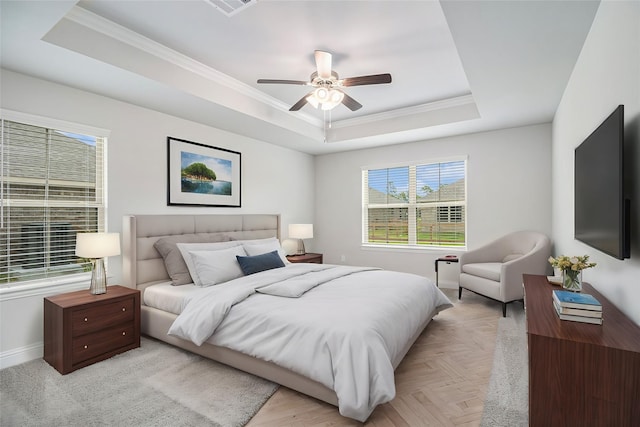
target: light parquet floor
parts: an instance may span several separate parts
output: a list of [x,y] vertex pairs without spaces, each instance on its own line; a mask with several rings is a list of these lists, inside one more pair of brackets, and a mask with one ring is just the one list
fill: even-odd
[[462,301],[457,299],[457,290],[443,290],[455,306],[442,312],[430,323],[411,349],[396,371],[396,396],[391,402],[378,406],[365,424],[341,416],[336,407],[298,393],[281,386],[246,426],[248,427],[304,427],[349,426],[383,427],[460,426],[479,426],[492,367],[498,321],[501,316],[501,304],[474,294],[468,291],[463,291]]

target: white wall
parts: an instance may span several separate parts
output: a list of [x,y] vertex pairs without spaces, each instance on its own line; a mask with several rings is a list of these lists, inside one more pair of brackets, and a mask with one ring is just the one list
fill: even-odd
[[[441,255],[459,252],[454,250],[438,251],[407,251],[362,249],[361,244],[361,171],[363,166],[386,166],[404,162],[437,160],[454,156],[468,156],[467,171],[468,208],[467,221],[468,248],[475,248],[511,231],[522,230],[536,230],[551,235],[551,128],[550,124],[537,125],[371,149],[316,156],[316,221],[313,241],[329,263],[342,263],[342,254],[346,259],[343,263],[355,265],[369,265],[410,272],[434,278],[434,260]],[[440,279],[445,286],[455,283],[457,288],[457,269],[441,264]]]
[[[553,122],[553,236],[557,254],[577,255],[588,254],[598,265],[594,268],[583,271],[583,278],[640,325],[640,94],[640,1],[612,1],[606,0],[601,3],[581,53],[568,84]],[[574,193],[574,150],[620,103],[625,105],[625,128],[626,182],[632,202],[632,246],[630,259],[622,261],[604,254],[574,239],[573,197]]]
[[[313,156],[269,144],[104,97],[11,72],[2,69],[1,81],[2,93],[0,108],[111,130],[108,144],[108,231],[122,231],[122,216],[126,214],[181,213],[280,213],[283,229],[282,237],[287,238],[286,228],[289,222],[314,222],[314,208],[313,190],[315,177]],[[166,206],[167,136],[174,137],[241,152],[242,174],[242,208],[170,207]],[[43,296],[70,290],[88,288],[88,282],[60,288],[56,290],[36,291],[26,294],[0,295],[0,367],[42,356],[42,302]],[[121,257],[109,257],[108,272],[110,284],[119,283],[121,275]],[[309,250],[313,249],[313,242],[309,240]]]

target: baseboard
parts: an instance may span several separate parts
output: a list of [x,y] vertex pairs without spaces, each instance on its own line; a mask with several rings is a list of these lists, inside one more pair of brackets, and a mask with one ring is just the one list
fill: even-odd
[[23,347],[9,350],[4,352],[0,352],[0,369],[2,369],[28,362],[29,361],[43,357],[44,346],[42,342]]

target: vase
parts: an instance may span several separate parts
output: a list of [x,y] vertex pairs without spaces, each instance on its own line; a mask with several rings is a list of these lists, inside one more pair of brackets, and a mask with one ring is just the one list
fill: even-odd
[[562,279],[562,285],[563,289],[570,291],[576,292],[580,292],[582,289],[582,271],[567,270],[563,270]]

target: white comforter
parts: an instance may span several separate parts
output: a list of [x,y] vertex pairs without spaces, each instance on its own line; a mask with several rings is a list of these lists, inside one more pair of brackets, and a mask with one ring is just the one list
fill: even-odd
[[395,395],[393,363],[411,338],[432,313],[451,307],[451,303],[430,280],[417,275],[367,268],[311,264],[291,264],[286,267],[266,271],[202,289],[185,299],[183,310],[170,328],[169,333],[200,345],[205,341],[272,362],[319,382],[337,393],[340,414],[364,422],[377,405],[392,400]]

